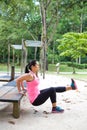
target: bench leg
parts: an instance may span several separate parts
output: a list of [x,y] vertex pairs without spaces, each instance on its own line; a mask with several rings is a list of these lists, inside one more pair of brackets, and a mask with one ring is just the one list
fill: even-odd
[[20,102],[14,102],[13,105],[13,117],[15,118],[19,118],[20,114]]

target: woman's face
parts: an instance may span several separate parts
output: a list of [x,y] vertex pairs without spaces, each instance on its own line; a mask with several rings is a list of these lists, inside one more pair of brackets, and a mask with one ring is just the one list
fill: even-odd
[[37,62],[35,66],[36,70],[39,71],[40,67],[39,68],[39,63]]
[[40,67],[39,68],[39,64],[40,63],[36,62],[35,66],[32,66],[32,70],[36,72],[38,72]]

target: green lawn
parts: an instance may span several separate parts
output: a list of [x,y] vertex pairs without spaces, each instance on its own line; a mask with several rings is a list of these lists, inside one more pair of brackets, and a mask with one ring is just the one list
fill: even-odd
[[[0,64],[0,72],[8,72],[8,66],[5,64]],[[15,68],[16,72],[20,72],[21,70],[21,66],[15,66]],[[11,65],[9,69],[10,71],[11,69]]]
[[[46,73],[56,74],[57,75],[61,75],[66,77],[73,78],[85,81],[87,81],[87,74],[82,74],[82,72],[85,73],[87,72],[87,69],[79,69],[75,68],[75,72],[77,73],[73,74],[73,70],[72,67],[68,67],[67,65],[60,65],[59,74],[57,74],[55,65],[49,65],[49,71]],[[67,72],[65,73],[62,72]],[[70,72],[72,73],[69,73]],[[81,72],[81,73],[80,74],[80,72]]]
[[[60,67],[59,71],[62,72],[73,72],[73,71],[72,67],[70,67],[66,65],[60,65],[59,69]],[[56,65],[52,64],[49,64],[49,68],[48,66],[49,70],[49,71],[53,71],[56,72]],[[75,68],[75,71],[78,72],[87,72],[87,69],[79,69]]]
[[[73,71],[72,67],[68,67],[67,65],[60,65],[60,71],[59,75],[66,76],[66,77],[78,79],[87,81],[87,74],[77,74],[78,72],[87,72],[87,69],[75,69],[76,73],[76,74],[74,74],[72,73]],[[49,70],[45,73],[55,74],[58,75],[56,71],[56,65],[52,64],[49,64],[48,69]],[[8,68],[6,64],[0,64],[0,73],[3,72],[8,72]],[[16,66],[15,69],[16,72],[21,72],[21,66]],[[66,73],[67,74],[62,74],[62,72],[66,72]],[[71,72],[70,74],[68,73],[67,72]],[[11,70],[11,67],[10,68]]]
[[87,83],[87,74],[59,74],[66,77],[77,79],[79,80],[86,81]]

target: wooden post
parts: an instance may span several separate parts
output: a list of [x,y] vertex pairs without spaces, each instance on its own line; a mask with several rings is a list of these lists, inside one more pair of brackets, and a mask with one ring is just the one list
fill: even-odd
[[7,71],[9,75],[10,65],[10,44],[8,44],[8,68]]
[[19,118],[20,114],[20,102],[14,102],[13,105],[13,117],[18,118]]
[[13,65],[11,68],[11,80],[14,80],[15,74],[15,67]]

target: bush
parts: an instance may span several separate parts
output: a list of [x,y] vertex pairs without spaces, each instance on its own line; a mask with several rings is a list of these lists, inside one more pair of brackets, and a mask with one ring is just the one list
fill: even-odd
[[87,64],[80,64],[73,62],[75,63],[69,62],[67,62],[67,65],[71,67],[74,67],[80,69],[86,69],[87,68]]
[[50,71],[54,71],[55,73],[56,69],[56,65],[54,64],[49,64],[48,67],[49,72]]

